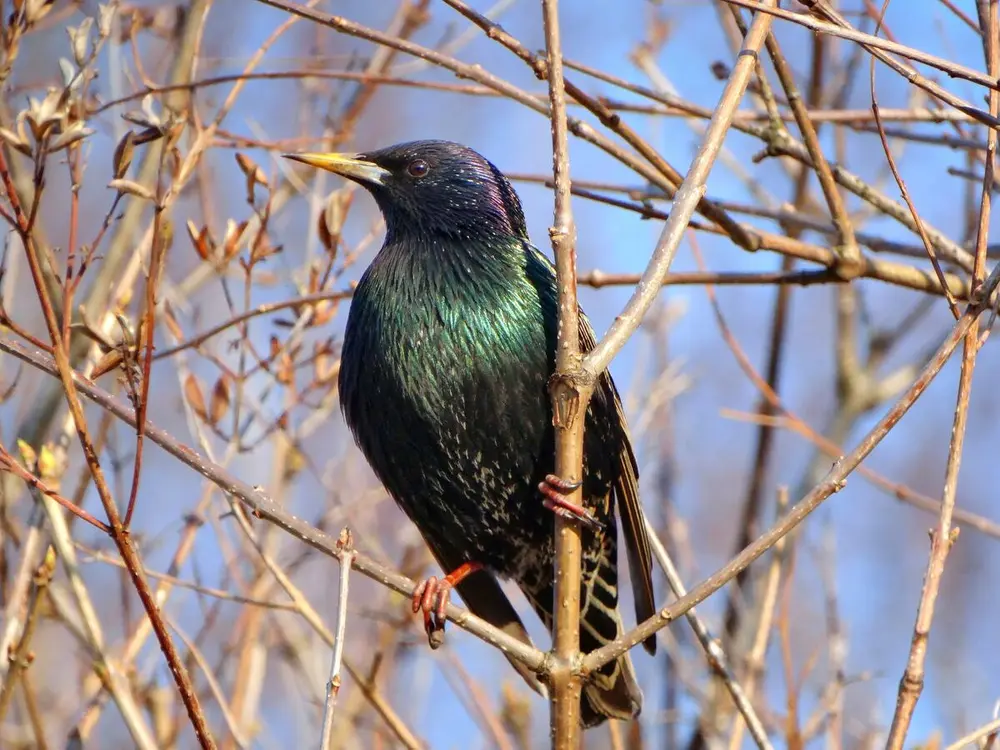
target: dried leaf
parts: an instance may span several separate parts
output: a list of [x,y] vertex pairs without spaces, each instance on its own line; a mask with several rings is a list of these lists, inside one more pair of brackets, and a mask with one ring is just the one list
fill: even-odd
[[27,140],[10,130],[0,127],[0,141],[2,141],[12,148],[27,156],[32,156],[32,151],[30,145]]
[[282,385],[288,386],[294,382],[294,364],[292,358],[287,352],[283,352],[278,359],[278,366],[275,373],[276,380]]
[[215,244],[209,234],[208,227],[204,226],[199,230],[195,224],[190,220],[188,220],[186,226],[188,233],[196,252],[203,261],[207,261],[214,252]]
[[202,419],[207,421],[207,412],[203,395],[199,383],[193,374],[189,374],[185,380],[183,389],[185,398],[192,410]]
[[70,60],[61,57],[58,61],[62,78],[64,87],[71,87],[76,88],[83,79],[82,75],[78,75],[78,70]]
[[99,33],[102,39],[108,37],[111,30],[111,26],[117,7],[117,3],[110,3],[108,4],[102,4],[98,5],[98,27]]
[[328,253],[332,256],[336,254],[345,217],[353,199],[353,191],[342,190],[331,193],[323,210],[318,217],[318,236]]
[[90,31],[94,20],[90,17],[85,17],[79,27],[67,27],[66,30],[69,37],[74,59],[81,68],[86,64],[88,53]]
[[153,127],[146,127],[135,136],[134,141],[135,145],[142,145],[159,140],[164,136],[163,127],[155,126]]
[[152,191],[136,182],[130,180],[120,179],[115,179],[108,183],[108,187],[119,191],[119,192],[128,194],[151,201],[155,201],[155,196]]
[[340,367],[340,358],[334,356],[327,346],[323,350],[317,353],[314,359],[314,376],[317,383],[322,384],[329,383],[339,375]]
[[105,374],[114,370],[121,366],[124,358],[120,348],[114,348],[104,354],[100,360],[95,365],[93,370],[90,375],[91,379],[96,380]]
[[60,89],[51,88],[43,100],[39,101],[33,98],[29,98],[29,106],[26,112],[22,113],[29,126],[36,141],[41,141],[51,129],[61,121],[64,114],[61,104],[62,96]]
[[91,128],[86,127],[82,121],[77,121],[70,126],[56,137],[50,142],[47,149],[48,153],[55,153],[66,148],[75,143],[93,134],[95,131]]
[[214,425],[219,422],[229,409],[230,403],[230,390],[228,382],[229,378],[224,373],[217,381],[213,389],[210,407],[210,423]]
[[163,129],[163,122],[159,115],[153,109],[154,100],[151,94],[142,98],[141,111],[128,111],[121,116],[127,121],[147,129],[152,129],[162,133]]
[[255,199],[254,188],[256,184],[267,186],[268,184],[263,172],[260,168],[254,161],[244,154],[237,152],[235,156],[238,165],[246,179],[246,193],[248,203],[253,204]]
[[29,26],[36,24],[46,16],[52,8],[55,0],[27,0],[25,4],[25,17],[26,21]]
[[224,240],[223,251],[223,256],[228,261],[240,251],[240,242],[248,225],[248,221],[245,220],[237,224],[231,218],[227,223],[226,239]]
[[134,152],[135,140],[135,133],[130,128],[119,142],[116,147],[113,158],[113,171],[115,179],[119,179],[123,178],[132,162]]
[[314,306],[313,315],[310,324],[313,326],[322,326],[328,323],[335,316],[337,309],[337,305],[331,301],[327,300],[318,303]]

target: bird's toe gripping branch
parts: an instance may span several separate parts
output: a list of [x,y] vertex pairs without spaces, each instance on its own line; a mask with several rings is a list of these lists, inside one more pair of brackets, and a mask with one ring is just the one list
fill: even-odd
[[544,498],[543,504],[546,508],[563,517],[577,520],[587,527],[596,530],[602,529],[603,525],[590,510],[569,500],[567,496],[581,487],[583,482],[569,482],[553,474],[549,474],[539,485],[539,490]]
[[481,564],[467,561],[441,579],[431,576],[419,582],[412,592],[412,613],[423,612],[424,627],[430,647],[434,650],[442,645],[446,621],[446,609],[449,602],[451,589],[471,574],[483,569]]

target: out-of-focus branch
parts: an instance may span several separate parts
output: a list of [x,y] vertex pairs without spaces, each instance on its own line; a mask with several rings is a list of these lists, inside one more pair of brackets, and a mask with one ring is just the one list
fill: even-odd
[[338,539],[338,546],[341,551],[337,617],[337,627],[335,632],[330,674],[326,690],[326,698],[321,733],[320,746],[321,750],[328,750],[332,743],[335,711],[341,684],[341,677],[340,673],[343,657],[346,633],[349,576],[354,555],[352,534],[349,529],[345,528]]
[[[772,746],[761,721],[750,702],[751,692],[745,689],[736,678],[726,654],[718,640],[713,637],[701,618],[692,606],[685,615],[714,672],[722,681],[757,745],[762,750],[770,750]],[[647,533],[649,537],[653,554],[662,569],[675,596],[681,598],[688,593],[677,569],[652,525],[645,519]]]

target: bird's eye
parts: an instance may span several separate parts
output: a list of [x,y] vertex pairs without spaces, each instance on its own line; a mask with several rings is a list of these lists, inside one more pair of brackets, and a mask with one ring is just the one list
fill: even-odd
[[415,178],[420,178],[426,175],[429,171],[429,167],[426,161],[418,159],[409,163],[407,167],[407,171],[409,175]]

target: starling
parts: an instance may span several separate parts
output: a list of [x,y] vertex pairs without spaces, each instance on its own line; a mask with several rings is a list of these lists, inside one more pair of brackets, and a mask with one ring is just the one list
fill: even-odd
[[[510,183],[494,165],[466,146],[444,141],[416,141],[356,155],[300,154],[290,158],[352,179],[371,192],[386,222],[385,242],[354,291],[343,344],[339,386],[344,417],[369,464],[399,506],[415,524],[447,576],[422,582],[413,593],[414,613],[423,610],[428,634],[442,627],[449,588],[455,587],[471,612],[520,639],[531,642],[522,623],[496,578],[514,579],[551,633],[553,625],[554,512],[575,514],[582,520],[581,651],[590,652],[619,636],[616,501],[619,507],[639,622],[654,614],[650,551],[638,497],[637,468],[618,392],[609,374],[601,375],[587,414],[584,454],[583,508],[571,505],[563,494],[576,488],[554,476],[554,431],[547,383],[554,370],[557,332],[557,286],[553,265],[528,239],[521,204]],[[582,692],[581,723],[592,727],[608,718],[629,719],[640,714],[642,698],[628,654],[593,674]],[[595,347],[594,331],[581,312],[579,338],[583,352]],[[530,685],[540,690],[536,677],[511,660]],[[655,653],[654,637],[643,645]]]

